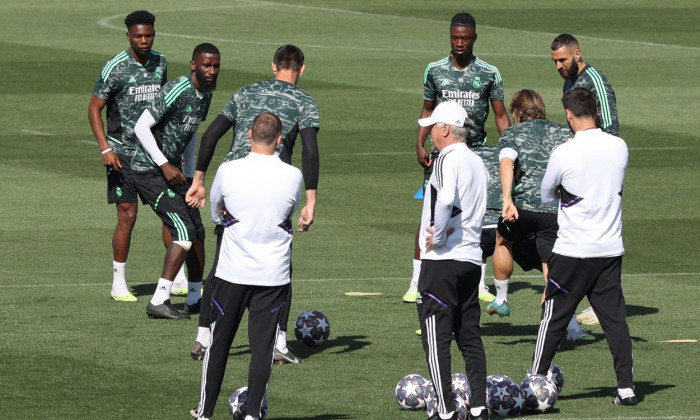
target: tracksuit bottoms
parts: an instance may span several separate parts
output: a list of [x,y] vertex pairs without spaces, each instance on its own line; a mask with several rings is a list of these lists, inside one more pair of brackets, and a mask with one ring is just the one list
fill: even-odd
[[451,343],[454,337],[464,359],[466,372],[471,390],[470,406],[476,407],[485,406],[486,384],[486,358],[480,332],[480,309],[478,297],[478,286],[481,274],[481,265],[453,260],[422,260],[418,286],[419,296],[417,302],[417,307],[422,333],[422,341],[432,381],[434,385],[438,401],[438,413],[448,414],[456,409],[451,386]]
[[267,389],[272,370],[274,349],[278,331],[279,318],[286,301],[289,284],[281,286],[258,286],[235,284],[216,277],[213,283],[211,302],[211,324],[212,342],[204,357],[199,412],[201,417],[211,417],[221,390],[222,383],[232,343],[236,334],[245,310],[249,311],[248,334],[251,357],[248,375],[248,414],[259,417],[262,401]]
[[549,269],[545,300],[542,306],[541,320],[534,353],[532,371],[541,374],[546,374],[569,322],[581,300],[586,296],[598,318],[607,340],[612,355],[619,388],[633,388],[633,363],[631,338],[626,319],[626,307],[621,285],[621,276],[622,256],[599,258],[577,258],[560,255],[555,253],[548,262]]

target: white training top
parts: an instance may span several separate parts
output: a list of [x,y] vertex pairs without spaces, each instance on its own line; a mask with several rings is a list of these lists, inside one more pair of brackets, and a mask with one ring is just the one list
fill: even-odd
[[[622,191],[626,168],[628,163],[628,151],[626,143],[621,138],[605,133],[599,129],[590,129],[577,132],[572,140],[560,145],[552,152],[542,184],[541,193],[543,204],[559,204],[558,219],[559,229],[553,252],[562,255],[578,258],[594,258],[619,256],[625,254],[622,238]],[[554,191],[561,185],[561,199],[557,198]]]
[[[238,284],[266,286],[284,285],[290,282],[290,273],[292,230],[290,219],[300,202],[302,174],[300,170],[283,162],[277,156],[250,153],[247,157],[223,163],[219,168],[213,183],[210,198],[214,223],[225,225],[215,276],[224,280]],[[227,216],[223,218],[220,210],[225,208]]]
[[[443,148],[433,163],[433,171],[425,191],[419,238],[419,244],[421,252],[421,259],[432,260],[453,260],[470,262],[481,266],[482,254],[480,246],[482,226],[486,208],[489,179],[487,170],[481,158],[469,149],[465,143],[456,143]],[[426,239],[429,234],[425,229],[431,226],[435,229],[432,250],[426,253]],[[450,234],[446,233],[451,229],[455,230]]]

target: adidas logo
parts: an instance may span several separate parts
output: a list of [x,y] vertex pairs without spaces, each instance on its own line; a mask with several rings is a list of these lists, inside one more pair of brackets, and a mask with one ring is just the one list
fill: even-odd
[[129,79],[129,83],[134,83],[136,82],[136,78],[133,76]]
[[187,111],[187,112],[191,112],[192,110],[192,106],[188,106]]
[[442,81],[440,85],[443,86],[449,85],[450,83],[450,81],[445,79],[445,80]]

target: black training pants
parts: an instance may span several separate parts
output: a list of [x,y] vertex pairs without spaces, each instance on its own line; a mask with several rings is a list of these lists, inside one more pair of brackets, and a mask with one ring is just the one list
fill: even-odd
[[564,256],[554,253],[549,262],[549,270],[545,301],[542,306],[541,320],[533,358],[533,373],[546,374],[569,322],[581,300],[586,296],[597,316],[603,329],[612,355],[619,388],[633,388],[633,367],[631,338],[626,319],[626,308],[621,286],[621,274],[622,256],[603,258],[576,258]]
[[289,284],[269,287],[234,284],[216,277],[211,300],[211,322],[212,342],[203,361],[202,380],[199,411],[200,416],[211,417],[219,396],[231,346],[246,308],[249,313],[248,334],[251,356],[248,375],[248,413],[259,417],[261,404],[267,388],[272,369],[274,348],[278,330],[279,317],[284,306]]

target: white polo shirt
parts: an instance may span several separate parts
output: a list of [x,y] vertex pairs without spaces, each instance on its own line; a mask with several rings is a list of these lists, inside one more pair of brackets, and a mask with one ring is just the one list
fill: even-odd
[[[453,260],[470,262],[481,266],[482,254],[480,245],[482,228],[486,207],[489,181],[488,172],[481,158],[468,148],[465,143],[456,143],[443,148],[433,163],[433,171],[425,191],[419,236],[419,244],[421,252],[421,259],[434,260]],[[435,230],[432,250],[426,253],[426,238],[429,234],[425,229],[431,225]],[[446,233],[451,229],[455,229],[450,235]]]
[[[283,162],[277,156],[250,153],[247,157],[223,163],[219,168],[212,186],[210,198],[214,223],[225,225],[216,273],[217,277],[229,282],[248,285],[271,286],[283,285],[290,282],[290,269],[292,234],[291,217],[300,202],[302,175],[300,170]],[[220,218],[220,209],[225,207],[228,215],[234,217],[236,221]]]
[[[543,203],[548,204],[559,205],[558,218],[559,229],[553,252],[562,255],[578,258],[598,258],[619,256],[625,254],[622,238],[622,190],[628,159],[628,150],[625,142],[620,138],[606,133],[599,129],[590,129],[576,132],[574,138],[554,149],[550,157],[547,169],[542,182],[541,193]],[[561,200],[555,196],[555,189],[562,186]]]

